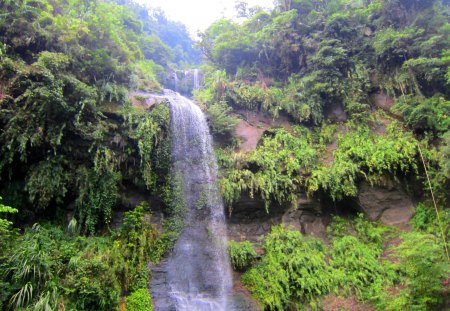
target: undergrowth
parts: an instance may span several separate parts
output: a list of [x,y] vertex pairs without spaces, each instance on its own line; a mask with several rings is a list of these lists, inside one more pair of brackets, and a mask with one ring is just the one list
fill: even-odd
[[[302,236],[300,232],[276,225],[266,237],[264,246],[265,254],[243,274],[242,281],[266,310],[284,310],[292,308],[302,308],[307,305],[314,309],[320,309],[323,297],[329,294],[345,297],[354,295],[359,301],[372,304],[377,310],[400,310],[414,308],[410,310],[434,310],[440,307],[443,300],[444,288],[443,282],[450,272],[450,264],[446,261],[442,242],[433,234],[416,231],[403,233],[399,236],[397,230],[383,225],[368,221],[360,214],[353,219],[345,219],[341,217],[334,217],[328,228],[328,243],[309,237]],[[397,246],[390,247],[386,246],[392,238],[399,238],[403,241]],[[423,223],[423,213],[420,209],[413,223]],[[392,252],[389,259],[383,255],[385,251]]]

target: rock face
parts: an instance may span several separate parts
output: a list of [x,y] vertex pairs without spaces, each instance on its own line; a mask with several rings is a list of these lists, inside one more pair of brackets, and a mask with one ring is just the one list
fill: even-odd
[[230,239],[236,241],[249,240],[256,243],[262,235],[265,235],[270,232],[271,227],[281,223],[282,216],[285,209],[279,206],[271,208],[268,214],[265,208],[264,201],[260,198],[256,196],[252,198],[245,194],[241,196],[239,201],[234,204],[231,213],[229,213],[227,221],[228,235]]
[[388,185],[381,187],[372,187],[364,181],[360,186],[358,199],[360,208],[370,220],[379,220],[388,225],[397,225],[406,224],[411,219],[414,214],[414,205],[409,195],[399,185],[389,182]]
[[167,295],[171,290],[169,282],[167,275],[167,258],[165,258],[157,265],[149,263],[149,268],[152,275],[151,279],[151,283],[149,284],[150,292],[152,296],[152,301],[155,306],[165,306],[167,311],[177,311],[176,306],[173,300]]
[[260,237],[269,233],[272,226],[281,224],[300,231],[304,234],[320,237],[324,237],[326,232],[324,224],[327,218],[319,201],[314,199],[308,198],[304,194],[300,194],[296,205],[292,206],[288,203],[282,206],[278,205],[272,205],[267,213],[263,200],[257,197],[253,198],[244,195],[237,203],[233,205],[233,210],[228,220],[228,230],[230,239],[238,241],[247,240],[254,242],[260,241]]
[[242,143],[240,144],[239,149],[243,152],[247,152],[256,149],[258,142],[261,138],[266,128],[263,128],[252,125],[248,122],[242,119],[237,125],[235,131],[237,136]]
[[244,119],[238,123],[235,129],[235,136],[240,139],[241,143],[239,146],[239,151],[243,152],[247,152],[256,149],[258,143],[262,136],[265,131],[271,127],[279,127],[290,128],[291,126],[288,120],[285,116],[281,116],[276,119],[265,113],[246,110],[240,110],[235,111]]
[[324,114],[327,119],[334,123],[347,121],[346,120],[348,119],[347,113],[345,111],[344,106],[340,103],[336,103],[326,108],[325,109]]
[[394,100],[389,96],[385,93],[380,91],[381,92],[375,93],[370,96],[372,101],[375,106],[384,110],[389,111],[392,106],[393,106],[394,102]]
[[132,102],[133,106],[148,109],[154,105],[163,102],[167,100],[164,96],[157,94],[142,92],[133,92],[129,94],[129,95]]
[[291,227],[300,231],[304,234],[324,238],[326,233],[326,229],[324,223],[324,214],[321,206],[319,201],[309,198],[304,194],[299,197],[297,201],[297,205],[290,208],[283,214],[282,219],[282,224]]

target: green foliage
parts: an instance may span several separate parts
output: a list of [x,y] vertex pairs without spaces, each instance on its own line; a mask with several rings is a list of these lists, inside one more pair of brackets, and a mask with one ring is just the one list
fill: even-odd
[[447,241],[450,237],[450,210],[446,208],[438,210],[439,213],[440,223],[436,214],[436,210],[432,207],[431,202],[420,202],[416,207],[416,212],[411,222],[412,225],[416,231],[419,231],[432,234],[441,239],[442,239],[442,235],[440,226],[442,226],[442,229],[446,237]]
[[66,294],[71,301],[67,305],[76,310],[110,310],[119,304],[120,287],[116,278],[112,277],[114,271],[108,261],[108,257],[101,253],[87,253],[85,257],[77,258],[71,258],[69,265],[69,270],[65,278],[64,283]]
[[[11,245],[0,254],[0,275],[2,279],[0,283],[0,302],[6,310],[26,309],[45,310],[64,308],[68,310],[113,310],[118,306],[120,295],[125,295],[130,292],[136,292],[148,286],[150,272],[147,267],[151,254],[157,246],[156,244],[159,234],[151,224],[145,204],[141,204],[131,211],[124,213],[124,219],[121,228],[111,236],[103,237],[84,237],[65,232],[56,225],[35,226],[25,231],[24,235],[16,238]],[[146,298],[151,303],[151,296],[137,295]]]
[[373,46],[378,57],[378,61],[382,68],[386,70],[399,64],[402,64],[408,54],[408,47],[412,41],[415,35],[419,34],[423,30],[418,30],[411,27],[397,31],[389,26],[388,28],[378,31],[374,39]]
[[154,225],[150,225],[150,215],[144,218],[145,212],[148,214],[148,207],[145,203],[141,203],[131,211],[124,213],[123,223],[121,227],[113,248],[114,257],[113,262],[123,290],[127,292],[137,289],[148,284],[149,280],[149,272],[147,266],[154,248],[160,235]]
[[326,294],[332,290],[333,283],[332,276],[332,272],[327,265],[325,258],[325,246],[319,241],[305,238],[301,236],[300,232],[286,229],[281,226],[272,227],[271,233],[267,236],[265,244],[266,254],[258,264],[246,272],[243,276],[243,281],[250,289],[253,295],[261,302],[263,306],[272,310],[283,310],[293,301],[307,301]]
[[[5,235],[10,229],[11,224],[12,226],[12,222],[7,220],[7,219],[0,218],[0,235]],[[7,206],[1,203],[2,198],[0,195],[0,213],[5,214],[11,214],[16,213],[19,211],[18,210],[9,206]]]
[[208,115],[209,124],[212,130],[212,133],[218,135],[231,136],[234,132],[235,127],[240,120],[229,112],[233,109],[224,102],[219,102],[211,104],[207,107],[206,112]]
[[[257,193],[265,200],[267,209],[272,200],[282,203],[295,201],[295,190],[298,186],[307,188],[308,192],[313,193],[322,189],[329,193],[333,199],[339,200],[346,196],[357,196],[357,181],[362,178],[373,184],[379,184],[383,182],[385,174],[398,172],[403,174],[416,171],[417,165],[414,158],[416,154],[416,142],[412,134],[398,129],[397,123],[392,123],[389,127],[385,136],[377,136],[366,127],[362,127],[339,136],[337,143],[338,147],[334,150],[331,164],[319,164],[319,152],[323,152],[323,139],[330,141],[330,137],[314,137],[307,131],[299,127],[295,127],[292,134],[284,130],[275,130],[271,135],[267,135],[255,151],[228,160],[224,176],[221,180],[221,190],[226,203],[231,205],[238,200],[242,192],[247,192],[252,196]],[[316,150],[313,146],[314,138],[319,143]]]
[[302,175],[307,175],[317,160],[317,154],[307,137],[302,137],[300,127],[298,131],[292,134],[282,129],[275,130],[269,135],[265,137],[258,149],[250,153],[243,158],[244,162],[239,164],[239,169],[231,169],[227,171],[227,175],[221,180],[221,189],[226,203],[230,205],[238,199],[241,192],[247,192],[252,196],[256,193],[260,195],[265,201],[267,210],[271,200],[275,200],[281,203],[295,201],[294,191],[297,184],[302,184]]
[[152,311],[153,307],[150,294],[148,288],[141,288],[132,293],[127,299],[126,308],[127,311]]
[[279,113],[279,107],[276,106],[283,99],[283,94],[280,89],[273,87],[269,88],[263,84],[252,84],[244,83],[241,81],[237,81],[229,84],[226,95],[229,102],[238,107],[250,110],[256,110],[268,112],[274,117],[278,117]]
[[130,127],[130,137],[137,141],[140,158],[141,173],[146,186],[148,190],[156,189],[157,185],[165,182],[157,179],[160,175],[167,174],[168,166],[170,162],[170,155],[166,154],[171,147],[171,141],[168,133],[170,128],[169,106],[163,103],[157,105],[149,112],[130,109],[125,112],[127,125]]
[[229,253],[232,265],[235,270],[243,270],[250,266],[256,258],[257,254],[253,247],[252,243],[246,240],[242,242],[230,241],[228,246],[229,250]]
[[393,107],[394,111],[401,113],[407,124],[416,129],[435,132],[439,134],[448,131],[450,127],[450,101],[437,94],[430,98],[425,98],[413,96],[401,96],[395,106]]
[[404,173],[413,172],[417,169],[417,165],[414,159],[416,152],[416,142],[411,133],[399,129],[397,123],[392,123],[389,127],[385,136],[374,135],[371,131],[364,127],[360,127],[355,131],[349,132],[342,136],[338,140],[338,147],[333,153],[333,162],[331,167],[324,166],[320,166],[312,172],[312,176],[307,182],[309,191],[316,191],[321,187],[329,192],[334,199],[340,199],[345,196],[356,196],[357,192],[356,182],[358,177],[362,177],[373,184],[382,182],[383,174],[390,172],[400,172]]
[[79,194],[76,203],[77,210],[79,215],[80,223],[84,225],[84,232],[87,233],[94,234],[97,224],[102,223],[108,225],[111,220],[113,207],[114,207],[119,196],[117,183],[119,182],[121,177],[119,173],[112,171],[104,171],[101,175],[99,171],[82,168],[78,172],[77,182],[79,186]]
[[339,286],[346,292],[355,291],[358,297],[363,299],[372,298],[380,293],[381,289],[389,282],[388,276],[379,262],[381,248],[374,248],[352,236],[343,236],[345,237],[334,239],[331,251],[332,260],[331,264],[334,269],[333,273]]
[[417,232],[410,232],[402,234],[403,242],[396,249],[396,255],[399,261],[396,264],[406,288],[397,295],[391,296],[386,296],[385,307],[390,307],[393,303],[399,308],[411,308],[419,310],[426,310],[438,308],[442,300],[442,294],[444,290],[443,282],[448,276],[450,269],[450,264],[446,259],[442,244],[437,237],[429,234]]
[[335,239],[339,239],[352,234],[359,240],[368,245],[369,245],[378,252],[380,252],[382,248],[382,243],[384,238],[384,234],[388,231],[388,227],[380,224],[376,224],[369,221],[365,218],[364,214],[358,213],[354,219],[347,219],[343,217],[335,216],[332,219],[332,221],[327,228],[327,232],[329,237]]
[[[57,300],[59,299],[60,291],[54,284],[56,277],[55,273],[58,268],[59,260],[59,254],[51,254],[50,249],[55,251],[58,244],[53,235],[60,233],[56,230],[52,232],[35,225],[32,230],[28,230],[18,243],[14,245],[10,251],[12,253],[1,258],[2,264],[0,273],[9,286],[5,288],[8,294],[1,298],[9,298],[9,305],[14,309],[19,309],[28,305],[39,303],[43,297],[49,292],[55,292],[54,299],[50,303],[52,308],[56,307]],[[6,301],[2,302],[6,307]]]
[[56,203],[62,203],[67,191],[67,187],[69,183],[69,175],[67,169],[64,169],[64,160],[60,157],[52,157],[40,162],[36,166],[32,166],[27,179],[26,188],[30,196],[30,201],[34,203],[39,207],[44,208],[48,206],[54,199]]

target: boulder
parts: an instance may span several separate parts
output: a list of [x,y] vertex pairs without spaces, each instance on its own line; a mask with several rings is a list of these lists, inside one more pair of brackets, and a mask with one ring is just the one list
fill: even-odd
[[282,223],[284,225],[300,231],[304,234],[311,235],[324,238],[326,235],[326,229],[323,220],[322,214],[322,210],[319,202],[308,197],[304,194],[300,195],[296,205],[291,207],[283,214],[282,219]]
[[259,241],[261,236],[268,234],[273,226],[281,223],[281,219],[283,214],[286,209],[278,205],[271,206],[268,211],[266,211],[264,202],[258,195],[251,199],[247,194],[243,194],[237,202],[233,204],[232,210],[228,212],[227,222],[228,234],[229,239],[238,241],[247,240],[254,242]]
[[384,186],[372,186],[366,182],[361,183],[358,196],[359,202],[359,206],[369,220],[379,220],[388,225],[399,225],[407,223],[413,217],[415,210],[411,197],[404,191],[400,185],[390,181]]
[[377,107],[387,111],[390,111],[390,109],[394,104],[394,100],[384,92],[380,91],[371,95],[370,97],[375,107]]
[[332,122],[334,123],[345,122],[348,118],[347,114],[342,103],[337,102],[325,108],[324,113],[326,118]]

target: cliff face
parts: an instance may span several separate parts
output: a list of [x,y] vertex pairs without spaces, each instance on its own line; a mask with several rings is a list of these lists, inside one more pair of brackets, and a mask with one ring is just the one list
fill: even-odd
[[326,238],[326,227],[330,222],[333,215],[349,217],[359,212],[372,221],[377,221],[390,226],[396,226],[402,229],[411,228],[409,223],[415,212],[415,206],[413,202],[413,196],[404,190],[402,184],[392,182],[387,186],[371,186],[363,181],[360,186],[357,198],[340,202],[334,202],[324,196],[320,198],[316,197],[309,197],[305,194],[300,194],[294,204],[287,202],[283,205],[275,204],[271,205],[268,212],[265,207],[264,201],[258,196],[252,198],[245,194],[229,208],[228,222],[228,234],[232,240],[241,241],[246,240],[257,242],[270,232],[272,227],[280,224],[299,231],[306,235],[322,238]]

